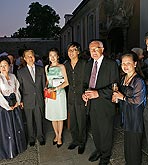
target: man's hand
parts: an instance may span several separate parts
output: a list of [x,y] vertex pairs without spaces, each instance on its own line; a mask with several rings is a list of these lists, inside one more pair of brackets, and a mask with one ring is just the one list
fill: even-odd
[[86,94],[84,94],[86,93],[82,94],[82,98],[86,103],[88,100],[88,98]]
[[86,95],[88,99],[92,99],[100,97],[99,96],[98,91],[96,90],[87,90],[86,92],[85,90],[85,95]]

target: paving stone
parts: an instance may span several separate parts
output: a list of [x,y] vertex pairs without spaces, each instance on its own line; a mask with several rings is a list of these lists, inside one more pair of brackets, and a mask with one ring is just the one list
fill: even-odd
[[[52,144],[53,139],[55,135],[52,127],[50,122],[46,120],[44,122],[44,127],[46,134],[46,143],[44,146],[40,146],[38,141],[34,147],[30,147],[28,146],[27,150],[13,159],[6,160],[2,160],[0,161],[0,165],[58,165],[98,165],[99,160],[95,162],[89,162],[88,159],[90,155],[94,150],[95,148],[92,137],[91,130],[89,130],[88,138],[87,141],[85,151],[82,155],[78,154],[78,147],[77,147],[73,150],[69,150],[67,149],[69,145],[71,142],[71,135],[69,129],[68,131],[66,127],[64,127],[63,138],[63,145],[59,148],[57,148],[57,146]],[[114,140],[112,154],[110,161],[110,165],[124,165],[125,163],[123,149],[123,130],[119,127],[114,128]],[[148,163],[148,157],[147,150],[148,152],[148,147],[146,143],[146,139],[144,139],[143,142],[143,160],[142,165],[147,165]]]
[[20,154],[14,158],[12,159],[2,160],[0,161],[0,165],[38,165],[39,163],[38,158],[37,143],[34,147],[30,147],[28,146],[27,150],[24,152]]

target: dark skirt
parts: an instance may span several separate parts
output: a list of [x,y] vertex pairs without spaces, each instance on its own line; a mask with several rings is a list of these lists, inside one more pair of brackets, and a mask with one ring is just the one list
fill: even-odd
[[22,113],[20,108],[18,107],[16,108],[12,111],[8,111],[0,107],[0,159],[6,159],[13,158],[20,153],[21,153],[26,150],[27,146],[26,142],[26,138],[25,134],[23,121],[22,118]]

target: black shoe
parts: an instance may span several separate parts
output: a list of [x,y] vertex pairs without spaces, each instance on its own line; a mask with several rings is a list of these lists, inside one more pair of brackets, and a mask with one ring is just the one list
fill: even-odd
[[80,145],[78,148],[78,154],[83,154],[85,149],[85,146],[84,145]]
[[56,145],[57,143],[58,142],[53,140],[53,145]]
[[64,143],[60,144],[57,144],[57,148],[60,148],[63,144]]
[[44,141],[40,141],[40,145],[45,145],[45,141],[43,140]]
[[56,145],[57,143],[57,141],[55,141],[56,137],[54,137],[53,141],[53,145]]
[[99,165],[109,165],[110,161],[109,159],[100,159]]
[[92,162],[97,161],[99,159],[100,155],[97,151],[96,149],[90,156],[88,160]]
[[29,145],[31,146],[35,146],[35,142],[30,142]]
[[79,145],[76,144],[71,143],[68,148],[70,150],[76,149],[75,148]]

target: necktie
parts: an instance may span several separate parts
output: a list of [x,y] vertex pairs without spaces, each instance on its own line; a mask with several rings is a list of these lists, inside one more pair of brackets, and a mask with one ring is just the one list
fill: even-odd
[[31,67],[30,72],[31,75],[34,82],[35,82],[35,74],[34,69],[35,68]]
[[89,83],[89,88],[95,88],[96,82],[97,66],[98,62],[96,60],[95,63],[92,69],[91,75]]

